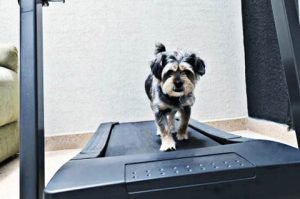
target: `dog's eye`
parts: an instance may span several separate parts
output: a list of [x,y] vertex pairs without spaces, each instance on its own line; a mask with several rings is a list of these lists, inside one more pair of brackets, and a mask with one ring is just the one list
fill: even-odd
[[191,71],[187,70],[183,70],[185,71],[181,71],[181,75],[186,75],[189,79],[193,79],[194,77],[194,75]]
[[165,77],[169,77],[173,75],[174,73],[174,71],[170,70],[166,72]]
[[194,74],[190,71],[188,70],[182,70],[184,71],[180,71],[180,74],[186,75],[190,74]]

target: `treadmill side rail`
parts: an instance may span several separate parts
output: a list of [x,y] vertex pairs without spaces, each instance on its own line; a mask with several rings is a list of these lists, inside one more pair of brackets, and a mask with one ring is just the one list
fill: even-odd
[[235,143],[244,142],[252,140],[252,139],[241,137],[242,136],[232,134],[221,130],[210,126],[197,121],[193,119],[190,119],[189,123],[189,127],[190,127],[213,139],[223,144],[230,144]]
[[80,153],[73,158],[73,160],[80,159],[85,159],[101,157],[105,154],[105,149],[111,133],[112,129],[114,125],[119,124],[116,122],[112,122],[108,123],[104,123],[99,126],[97,130],[89,141],[86,145],[80,152]]

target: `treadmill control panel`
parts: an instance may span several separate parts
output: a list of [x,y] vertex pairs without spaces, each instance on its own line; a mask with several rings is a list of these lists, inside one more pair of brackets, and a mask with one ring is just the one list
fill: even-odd
[[200,156],[157,161],[128,164],[125,167],[125,179],[127,186],[127,191],[130,193],[159,189],[158,190],[181,186],[194,186],[209,183],[240,179],[251,179],[255,178],[255,166],[245,159],[235,153],[228,153],[224,154],[219,154],[204,156]]

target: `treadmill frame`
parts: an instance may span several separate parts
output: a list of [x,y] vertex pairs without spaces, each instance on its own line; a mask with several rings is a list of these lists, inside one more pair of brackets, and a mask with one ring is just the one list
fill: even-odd
[[[20,66],[21,64],[20,77],[20,138],[20,199],[42,199],[44,186],[44,120],[43,97],[43,38],[42,13],[43,5],[48,5],[48,2],[62,1],[64,0],[19,0],[20,6]],[[293,1],[289,0],[271,0],[278,38],[282,61],[285,71],[289,94],[292,113],[297,137],[298,146],[300,142],[300,54],[295,52],[300,52],[300,38],[296,35],[300,35],[299,18],[296,4],[297,0]]]

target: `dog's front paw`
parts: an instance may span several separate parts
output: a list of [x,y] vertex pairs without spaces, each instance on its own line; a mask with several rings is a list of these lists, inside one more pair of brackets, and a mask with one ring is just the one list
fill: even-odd
[[186,132],[182,133],[177,133],[176,138],[177,136],[177,140],[181,141],[184,140],[188,140],[189,136],[188,138],[188,133]]
[[170,136],[165,137],[161,139],[162,143],[160,148],[160,152],[161,151],[176,150],[176,144],[173,138],[171,137],[173,136],[168,135]]

